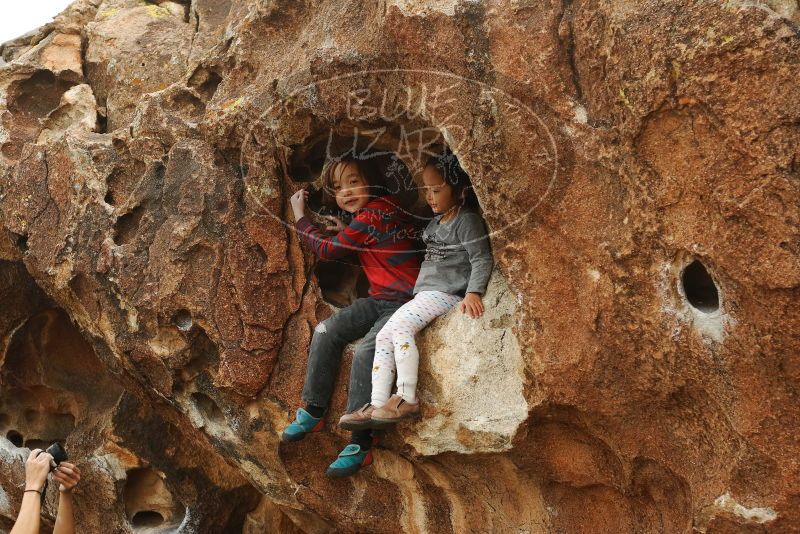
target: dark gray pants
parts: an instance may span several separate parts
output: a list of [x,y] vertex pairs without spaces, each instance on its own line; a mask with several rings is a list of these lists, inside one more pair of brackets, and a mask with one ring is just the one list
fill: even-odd
[[326,408],[332,395],[335,381],[338,374],[343,350],[347,344],[362,338],[356,347],[350,373],[349,391],[347,409],[348,413],[356,410],[370,402],[372,385],[371,380],[376,336],[394,312],[404,303],[402,302],[370,298],[358,298],[353,304],[336,312],[333,316],[318,324],[315,329],[310,347],[307,370],[302,399],[308,404]]

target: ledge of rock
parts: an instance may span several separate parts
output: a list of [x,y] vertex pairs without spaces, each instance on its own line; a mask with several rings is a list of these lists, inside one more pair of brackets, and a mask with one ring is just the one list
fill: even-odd
[[480,319],[472,319],[455,309],[433,323],[420,337],[420,351],[421,355],[419,396],[423,407],[423,418],[405,438],[418,454],[431,456],[450,451],[464,453],[479,453],[500,452],[510,449],[515,435],[528,418],[529,408],[525,395],[525,364],[514,329],[517,318],[518,300],[499,271],[495,271],[483,300],[487,311]]

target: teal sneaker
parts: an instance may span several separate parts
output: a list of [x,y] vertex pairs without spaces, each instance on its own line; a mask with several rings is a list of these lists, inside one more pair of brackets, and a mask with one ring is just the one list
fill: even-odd
[[319,432],[324,426],[324,421],[323,417],[315,418],[302,408],[298,408],[295,420],[283,431],[281,438],[281,442],[295,442],[303,439],[309,433]]
[[333,478],[350,476],[358,472],[364,466],[370,465],[373,462],[372,449],[363,452],[360,445],[351,443],[346,446],[338,456],[338,458],[327,468],[326,475]]

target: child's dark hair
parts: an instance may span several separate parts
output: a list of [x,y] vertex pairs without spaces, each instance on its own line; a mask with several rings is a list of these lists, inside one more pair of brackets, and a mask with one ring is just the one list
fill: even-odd
[[385,193],[386,188],[384,182],[380,169],[376,162],[375,158],[361,158],[350,153],[341,156],[328,159],[324,164],[321,175],[322,187],[322,203],[327,206],[336,208],[336,203],[333,180],[335,171],[341,164],[345,164],[351,162],[357,165],[361,174],[364,178],[370,187],[370,194],[373,196],[380,196]]
[[440,154],[430,157],[426,163],[426,166],[432,166],[441,174],[445,182],[453,188],[453,192],[456,198],[462,198],[462,206],[479,210],[480,206],[472,185],[469,176],[460,165],[456,156],[447,147]]

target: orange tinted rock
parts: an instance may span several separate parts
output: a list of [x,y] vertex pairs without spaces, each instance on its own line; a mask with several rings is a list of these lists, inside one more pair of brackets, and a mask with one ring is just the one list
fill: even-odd
[[[79,457],[104,456],[87,474],[99,495],[79,499],[81,533],[103,532],[141,521],[192,519],[195,531],[251,531],[268,528],[322,532],[792,532],[797,524],[800,320],[796,306],[800,281],[800,158],[799,11],[793,2],[627,3],[596,0],[563,3],[418,1],[305,3],[203,0],[190,3],[78,0],[49,26],[2,46],[0,123],[0,249],[4,303],[2,392],[34,387],[49,416],[7,399],[0,417],[3,488],[16,487],[21,465],[14,441],[63,437]],[[365,289],[352,265],[331,264],[322,270],[293,231],[287,198],[316,177],[329,147],[379,150],[399,156],[383,170],[413,192],[402,166],[414,173],[446,141],[473,179],[504,286],[481,324],[451,314],[421,335],[423,420],[385,433],[373,467],[351,480],[329,480],[322,473],[349,436],[334,426],[345,407],[352,346],[345,351],[324,431],[292,446],[278,441],[299,404],[313,327]],[[52,356],[57,377],[36,366],[56,352],[48,334],[64,340],[65,357]],[[130,480],[137,498],[126,505],[122,490]],[[107,398],[85,386],[107,383]],[[92,404],[85,418],[68,408]],[[151,486],[159,499],[140,497]]]

